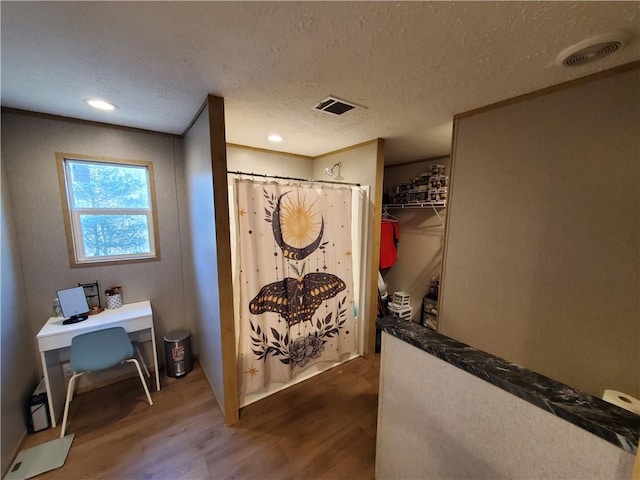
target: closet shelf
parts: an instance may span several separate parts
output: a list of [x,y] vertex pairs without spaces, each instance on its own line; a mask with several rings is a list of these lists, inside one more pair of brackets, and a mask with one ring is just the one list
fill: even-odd
[[391,209],[421,208],[446,208],[446,201],[439,201],[433,202],[429,201],[427,202],[417,202],[398,204],[385,204],[384,207]]

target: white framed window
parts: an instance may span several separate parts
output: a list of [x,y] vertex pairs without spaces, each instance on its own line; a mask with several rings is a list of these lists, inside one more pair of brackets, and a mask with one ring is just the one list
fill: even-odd
[[150,162],[56,153],[70,262],[72,267],[93,266],[97,264],[147,261],[160,259],[153,169]]

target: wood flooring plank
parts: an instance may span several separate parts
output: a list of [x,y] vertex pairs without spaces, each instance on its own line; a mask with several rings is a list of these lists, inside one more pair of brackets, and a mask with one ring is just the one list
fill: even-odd
[[208,459],[209,470],[213,478],[237,479],[282,478],[292,478],[281,468],[287,464],[286,457],[276,442],[263,438],[258,441],[244,443],[242,448],[229,451],[228,455]]
[[291,462],[298,473],[298,478],[344,478],[342,472],[338,466],[351,456],[358,456],[362,455],[361,449],[362,445],[359,441],[364,432],[357,425],[347,425],[330,437],[311,448],[297,449],[296,454]]
[[[193,372],[181,379],[164,378],[161,392],[152,391],[154,406],[148,406],[137,377],[76,396],[71,406],[68,432],[76,435],[66,463],[62,468],[39,476],[38,480],[62,479],[66,480],[93,479],[125,480],[148,479],[333,479],[374,479],[375,440],[379,367],[379,355],[372,355],[367,359],[357,358],[241,409],[240,422],[228,427],[200,367],[196,364]],[[27,448],[58,437],[60,428],[29,435],[22,447]]]

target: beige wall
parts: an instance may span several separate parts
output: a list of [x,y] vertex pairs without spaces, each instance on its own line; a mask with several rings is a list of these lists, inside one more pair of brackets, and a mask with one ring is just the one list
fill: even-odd
[[5,473],[26,431],[26,426],[24,420],[25,402],[37,384],[37,364],[32,342],[33,334],[29,321],[17,238],[16,234],[9,190],[4,168],[1,173],[0,253],[1,258],[0,271],[1,320],[0,325],[1,357],[0,361],[1,369],[1,462],[0,473]]
[[[21,112],[2,111],[2,143],[3,165],[10,187],[26,295],[26,307],[29,325],[35,336],[51,314],[52,302],[59,289],[97,280],[102,290],[116,284],[122,285],[125,303],[150,300],[152,304],[161,363],[163,358],[162,337],[167,331],[185,328],[192,329],[190,294],[183,279],[183,258],[190,253],[182,248],[185,235],[185,218],[184,205],[180,200],[184,195],[183,187],[177,185],[182,179],[182,141],[170,135],[127,129]],[[55,158],[55,152],[73,153],[152,161],[155,177],[161,256],[160,261],[123,265],[70,268],[69,263]],[[35,337],[33,343],[37,352]]]
[[407,343],[383,332],[376,455],[376,479],[539,479],[630,479],[633,466],[634,455],[560,418]]
[[[323,155],[314,158],[313,167],[313,178],[317,180],[326,180],[342,182],[358,183],[362,185],[368,185],[373,188],[376,184],[376,165],[377,139],[372,141],[350,147],[336,152]],[[339,175],[332,177],[327,176],[324,172],[324,168],[333,166],[336,162],[341,162],[342,165],[339,171]],[[371,203],[375,196],[371,194]],[[338,172],[338,168],[334,171]]]
[[639,308],[640,180],[640,73],[635,70],[458,119],[455,131],[452,191],[450,201],[441,311],[441,332],[599,397],[607,387],[640,397],[640,312]]
[[218,268],[213,183],[209,113],[206,107],[200,114],[184,138],[185,177],[187,185],[192,252],[194,260],[193,264],[195,319],[198,338],[199,360],[223,412],[225,411],[225,396],[222,355],[222,335],[220,319],[219,289],[231,287],[220,286],[218,280]]
[[[396,264],[382,272],[389,293],[396,291],[403,291],[410,294],[413,311],[412,320],[420,323],[421,316],[422,298],[428,291],[432,277],[440,277],[442,261],[445,211],[438,208],[439,218],[431,207],[419,209],[390,209],[389,213],[398,219],[400,230],[400,240],[398,244],[398,259]],[[446,168],[446,175],[449,175],[450,157],[441,159],[419,162],[398,166],[386,167],[384,173],[384,189],[387,194],[392,188],[404,182],[410,181],[419,174],[430,170],[432,164],[444,164]]]
[[227,145],[227,159],[229,171],[237,171],[267,175],[285,176],[290,177],[306,179],[311,179],[313,172],[313,159],[309,157],[298,156],[274,151],[255,149],[233,145]]

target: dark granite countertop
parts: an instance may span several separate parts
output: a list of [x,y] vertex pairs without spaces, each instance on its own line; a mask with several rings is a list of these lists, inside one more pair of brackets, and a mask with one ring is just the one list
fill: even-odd
[[464,344],[421,325],[394,317],[386,317],[377,321],[378,328],[426,352],[498,387],[573,424],[582,428],[631,453],[636,454],[640,435],[640,416],[525,368]]

